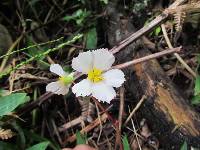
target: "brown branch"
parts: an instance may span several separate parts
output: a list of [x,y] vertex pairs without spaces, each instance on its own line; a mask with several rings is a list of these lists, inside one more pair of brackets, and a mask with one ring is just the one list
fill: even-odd
[[16,114],[19,116],[27,112],[30,112],[31,111],[42,104],[44,102],[50,98],[50,97],[54,95],[54,93],[47,92],[45,93],[39,97],[36,101],[33,101],[29,103],[23,107],[18,110]]
[[139,63],[147,61],[153,59],[166,55],[173,53],[178,52],[181,50],[181,47],[177,47],[177,48],[168,49],[161,52],[160,52],[146,56],[145,56],[141,58],[126,62],[126,63],[121,64],[111,67],[114,69],[120,69],[128,67]]

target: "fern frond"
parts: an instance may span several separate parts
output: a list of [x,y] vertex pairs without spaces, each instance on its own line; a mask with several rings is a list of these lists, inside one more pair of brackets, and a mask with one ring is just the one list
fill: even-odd
[[188,4],[181,5],[177,7],[172,9],[168,9],[167,11],[174,16],[175,24],[176,31],[181,31],[182,29],[183,23],[184,23],[186,19],[186,15],[187,16],[190,14],[199,13],[200,11],[200,2],[199,0],[195,1],[197,0],[192,0],[187,3]]
[[16,134],[10,130],[12,129],[0,129],[0,139],[4,140],[7,139],[11,138]]
[[186,13],[181,11],[178,12],[174,14],[175,28],[177,32],[178,32],[182,31],[182,27],[186,17]]

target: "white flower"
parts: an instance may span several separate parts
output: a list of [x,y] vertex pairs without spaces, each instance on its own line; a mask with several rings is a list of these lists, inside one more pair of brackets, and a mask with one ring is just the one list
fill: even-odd
[[87,78],[74,85],[72,88],[72,92],[76,94],[77,98],[79,96],[87,96],[91,95],[97,99],[110,103],[110,102],[116,95],[116,93],[113,87],[120,87],[123,83],[125,81],[124,74],[121,70],[117,69],[113,69],[109,70],[114,62],[115,58],[112,53],[109,52],[108,49],[99,49],[97,50],[89,51],[81,53],[77,57],[72,60],[72,68],[75,70],[84,74],[87,74]]
[[59,75],[59,77],[58,81],[49,83],[46,87],[46,91],[54,93],[60,95],[65,95],[69,92],[69,88],[71,85],[72,80],[73,82],[73,73],[69,74],[66,73],[59,64],[52,64],[50,67],[50,71],[58,75]]

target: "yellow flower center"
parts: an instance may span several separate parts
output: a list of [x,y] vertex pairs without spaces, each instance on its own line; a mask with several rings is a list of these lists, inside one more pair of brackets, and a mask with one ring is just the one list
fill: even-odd
[[99,82],[103,80],[102,71],[96,68],[94,68],[88,72],[88,79],[95,83]]
[[70,84],[73,80],[73,75],[66,75],[68,76],[63,76],[59,77],[59,81],[63,84],[66,85]]

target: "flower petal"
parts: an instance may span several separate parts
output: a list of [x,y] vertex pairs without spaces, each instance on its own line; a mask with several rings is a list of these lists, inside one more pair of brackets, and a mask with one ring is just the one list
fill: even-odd
[[117,69],[112,69],[104,73],[103,74],[104,82],[109,85],[115,87],[119,87],[124,83],[125,79],[124,74],[121,70]]
[[80,72],[87,74],[89,70],[93,69],[92,68],[92,64],[93,60],[92,52],[90,51],[85,52],[81,53],[77,56],[79,57],[73,58],[72,63],[72,68],[77,71]]
[[51,64],[50,69],[50,71],[60,76],[66,75],[65,74],[65,73],[61,66],[58,64]]
[[61,95],[66,95],[69,91],[69,86],[60,86],[59,90],[56,92],[56,94]]
[[97,83],[93,84],[92,89],[92,96],[99,100],[100,100],[104,102],[110,103],[110,102],[116,95],[116,93],[113,87],[106,84],[102,82]]
[[89,80],[85,79],[83,79],[83,80],[76,84],[72,87],[72,91],[75,95],[76,93],[77,98],[79,96],[84,96],[82,97],[87,96],[89,96],[91,93],[91,82]]
[[60,95],[66,95],[67,94],[69,90],[69,86],[65,86],[58,81],[57,82],[53,82],[49,83],[46,87],[46,91],[54,93]]
[[103,49],[100,49],[92,51],[92,52],[94,56],[93,68],[94,67],[98,69],[101,69],[102,71],[107,70],[110,68],[111,68],[111,67],[115,60],[115,58],[113,54],[109,52],[107,48],[106,49],[102,48]]

